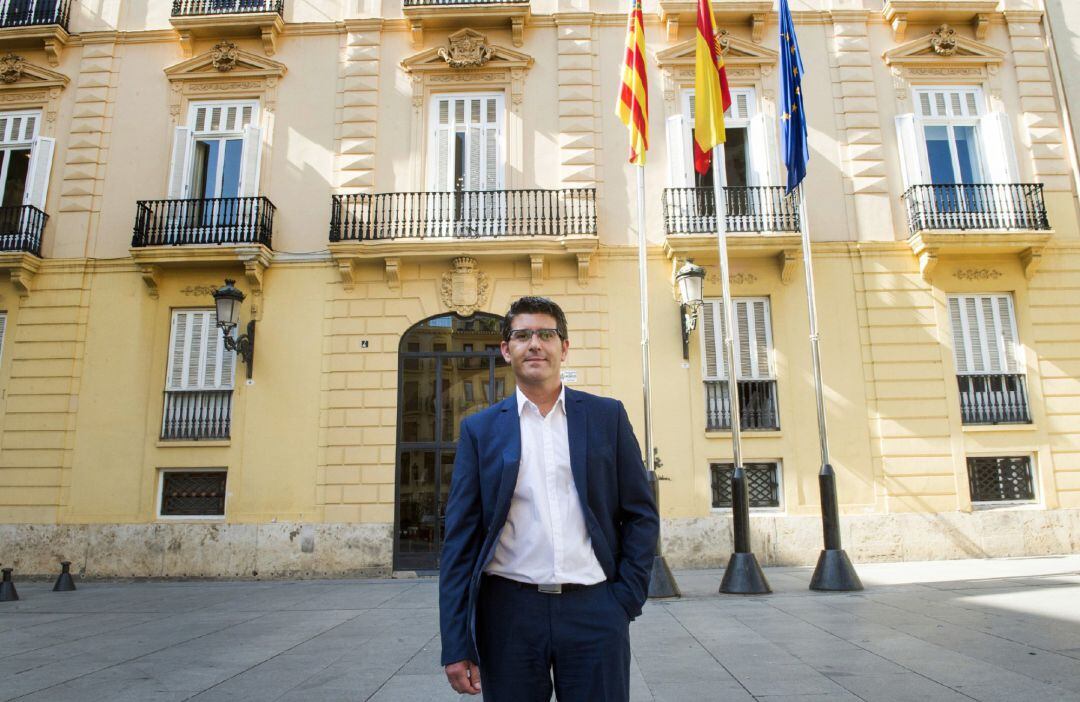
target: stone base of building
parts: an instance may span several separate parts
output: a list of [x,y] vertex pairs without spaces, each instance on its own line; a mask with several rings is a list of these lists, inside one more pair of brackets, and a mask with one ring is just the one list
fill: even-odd
[[[1080,552],[1080,510],[1021,509],[982,509],[968,513],[903,513],[841,516],[842,544],[853,562],[946,560],[953,559],[1054,555]],[[790,516],[778,514],[751,514],[751,546],[761,565],[814,566],[822,547],[822,523],[818,516]],[[664,520],[662,535],[666,559],[672,568],[715,568],[725,566],[733,547],[731,514],[715,514],[708,517]]]
[[[55,575],[60,560],[70,560],[79,577],[240,578],[388,577],[392,569],[393,529],[391,524],[195,524],[44,525],[0,524],[0,563],[14,567],[18,576]],[[906,561],[1053,555],[1080,552],[1080,510],[1043,510],[1009,509],[962,513],[863,515],[842,517],[842,542],[853,562]],[[706,517],[663,520],[664,555],[672,568],[722,568],[732,551],[731,515],[717,514]],[[821,523],[819,517],[756,514],[751,517],[752,547],[762,565],[813,566],[821,548]]]

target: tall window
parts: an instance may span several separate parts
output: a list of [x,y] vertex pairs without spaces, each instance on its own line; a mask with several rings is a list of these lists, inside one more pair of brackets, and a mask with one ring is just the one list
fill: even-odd
[[0,362],[3,358],[3,352],[4,340],[6,329],[7,312],[0,312]]
[[462,95],[438,95],[433,98],[432,111],[432,146],[430,156],[429,182],[431,191],[474,191],[497,190],[502,188],[504,171],[503,122],[503,94],[466,94]]
[[[724,150],[726,186],[732,187],[763,186],[772,184],[769,167],[768,129],[764,114],[758,110],[755,90],[751,88],[735,88],[731,90],[732,104],[725,113],[726,140]],[[672,187],[712,187],[712,171],[702,176],[694,170],[693,154],[694,124],[696,104],[694,90],[683,90],[681,114],[669,118],[667,134],[671,173]]]
[[45,196],[48,185],[55,140],[39,136],[40,112],[36,111],[0,111],[0,181],[3,185],[2,207],[31,205],[43,210],[45,206]]
[[913,91],[915,112],[897,116],[896,123],[906,187],[921,184],[948,185],[954,184],[1009,183],[1018,180],[1009,116],[1001,112],[987,112],[983,93],[978,87],[968,86],[921,87]]
[[172,319],[162,432],[162,439],[228,439],[231,423],[231,396],[234,383],[235,352],[225,349],[221,332],[216,323],[216,312],[212,310],[173,310]]
[[[734,331],[735,363],[740,403],[742,429],[778,429],[778,422],[769,299],[763,298],[738,298],[732,301],[737,322]],[[725,326],[722,299],[706,299],[702,307],[702,373],[706,388],[707,429],[730,429],[730,392],[723,352],[723,341]]]
[[949,296],[949,311],[960,394],[963,423],[970,424],[1024,423],[1030,421],[1021,351],[1018,342],[1012,299],[1008,294],[970,294]]
[[250,197],[257,195],[261,145],[261,131],[258,126],[258,101],[221,101],[194,103],[190,107],[187,125],[176,129],[169,192],[169,199],[204,199]]

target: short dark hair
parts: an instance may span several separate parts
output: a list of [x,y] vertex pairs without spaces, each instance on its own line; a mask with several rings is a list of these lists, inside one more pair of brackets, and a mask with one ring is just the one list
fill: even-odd
[[567,322],[565,314],[559,305],[549,298],[534,296],[524,296],[513,302],[502,320],[501,327],[501,333],[504,341],[509,341],[510,334],[514,317],[524,314],[546,314],[552,316],[556,321],[556,327],[559,335],[563,341],[568,338]]

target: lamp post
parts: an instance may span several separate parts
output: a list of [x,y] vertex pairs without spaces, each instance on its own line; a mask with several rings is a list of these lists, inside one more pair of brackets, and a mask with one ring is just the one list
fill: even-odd
[[217,325],[221,330],[223,335],[225,348],[238,354],[247,365],[247,379],[252,379],[255,332],[255,320],[253,319],[247,324],[247,333],[238,337],[233,337],[233,330],[239,325],[240,307],[246,296],[234,286],[235,280],[231,279],[225,279],[225,286],[214,291],[213,296],[215,300]]
[[691,332],[696,328],[698,310],[703,303],[703,282],[705,275],[705,269],[694,264],[692,259],[687,259],[684,264],[677,272],[675,277],[680,296],[680,315],[684,360],[689,359],[689,340]]

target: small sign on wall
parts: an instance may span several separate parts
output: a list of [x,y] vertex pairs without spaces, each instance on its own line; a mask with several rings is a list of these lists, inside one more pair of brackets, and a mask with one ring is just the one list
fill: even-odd
[[576,370],[568,369],[562,369],[560,372],[561,381],[566,384],[576,384],[578,381],[578,373]]

